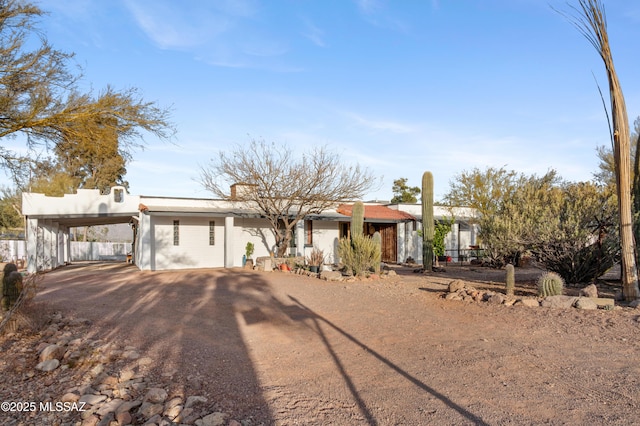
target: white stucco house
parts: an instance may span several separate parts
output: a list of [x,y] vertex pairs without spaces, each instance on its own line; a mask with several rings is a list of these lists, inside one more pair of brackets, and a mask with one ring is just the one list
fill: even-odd
[[[49,270],[70,262],[71,230],[76,227],[122,223],[130,223],[133,239],[131,254],[133,263],[142,270],[159,270],[224,267],[228,268],[242,266],[246,243],[251,241],[255,247],[254,257],[269,256],[276,243],[268,221],[247,202],[212,199],[144,196],[129,194],[124,187],[115,186],[105,195],[96,190],[79,189],[76,194],[53,197],[35,193],[23,193],[22,212],[26,219],[27,267],[30,272]],[[389,263],[402,263],[409,257],[421,262],[421,240],[419,236],[421,206],[409,204],[391,205],[376,203],[365,203],[365,231],[371,233],[380,231],[383,242],[383,261]],[[339,239],[347,234],[350,225],[352,204],[343,204],[317,215],[311,215],[296,225],[290,250],[290,255],[307,256],[314,247],[323,250],[329,263],[338,263],[337,246]],[[475,244],[476,228],[470,221],[472,210],[458,209],[454,212],[455,224],[446,241],[447,253],[456,261],[461,253]],[[451,217],[451,212],[443,208],[436,208],[435,218]]]

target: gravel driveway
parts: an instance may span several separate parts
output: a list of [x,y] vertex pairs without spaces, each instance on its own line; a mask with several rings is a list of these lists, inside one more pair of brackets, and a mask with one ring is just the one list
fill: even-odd
[[612,311],[555,310],[445,301],[440,297],[451,279],[448,275],[427,276],[398,269],[399,276],[374,281],[332,282],[286,273],[220,269],[161,272],[142,272],[131,266],[119,264],[98,264],[66,267],[47,274],[38,297],[66,315],[92,319],[94,337],[135,346],[156,361],[152,373],[176,395],[202,395],[216,402],[219,409],[248,424],[325,425],[378,424],[382,425],[547,424],[634,424],[640,392],[639,382],[638,311],[628,308]]

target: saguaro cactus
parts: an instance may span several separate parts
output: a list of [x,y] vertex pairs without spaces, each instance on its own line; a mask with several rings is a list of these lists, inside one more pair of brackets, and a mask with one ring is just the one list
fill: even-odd
[[510,264],[507,264],[505,268],[506,274],[506,295],[508,296],[512,296],[514,295],[515,285],[515,270],[514,265]]
[[364,223],[364,204],[360,201],[358,201],[353,204],[351,223],[351,235],[363,235]]
[[433,268],[434,246],[434,230],[435,226],[433,206],[433,176],[431,172],[427,171],[423,173],[422,182],[422,214],[423,236],[423,263],[425,271],[431,272]]
[[373,241],[377,247],[377,255],[375,259],[374,260],[375,264],[374,265],[374,271],[376,274],[380,274],[381,258],[381,236],[380,232],[377,231],[373,234],[372,239]]

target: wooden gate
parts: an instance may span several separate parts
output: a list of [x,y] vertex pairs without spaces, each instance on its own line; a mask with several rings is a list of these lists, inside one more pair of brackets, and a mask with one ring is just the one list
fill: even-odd
[[382,262],[391,263],[397,263],[397,226],[394,222],[393,224],[379,224],[379,231],[381,235],[381,247],[382,251],[381,258]]

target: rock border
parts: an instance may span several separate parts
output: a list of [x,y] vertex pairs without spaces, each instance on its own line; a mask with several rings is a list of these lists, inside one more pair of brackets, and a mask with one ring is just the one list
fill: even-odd
[[[5,356],[12,352],[16,355],[19,363],[13,371],[22,379],[13,393],[22,400],[31,399],[37,404],[54,408],[60,406],[67,409],[60,410],[7,413],[6,424],[24,424],[33,421],[38,424],[55,424],[63,426],[119,426],[139,424],[155,425],[239,426],[252,423],[250,419],[235,420],[227,413],[215,410],[215,401],[209,401],[204,396],[171,394],[163,384],[152,381],[146,373],[155,362],[150,358],[142,355],[137,348],[89,338],[91,320],[65,318],[59,313],[53,313],[47,328],[34,336],[14,332],[1,337]],[[51,391],[51,386],[55,386],[56,391]]]
[[542,297],[508,296],[499,292],[488,290],[479,290],[472,286],[468,285],[462,280],[456,279],[449,283],[447,291],[443,296],[445,300],[456,300],[466,302],[484,302],[495,305],[518,306],[557,308],[574,308],[584,310],[593,310],[598,309],[611,310],[616,309],[621,307],[615,305],[614,299],[610,298],[601,298],[597,296],[597,290],[595,286],[591,285],[580,291],[580,296],[567,296],[561,295]]

